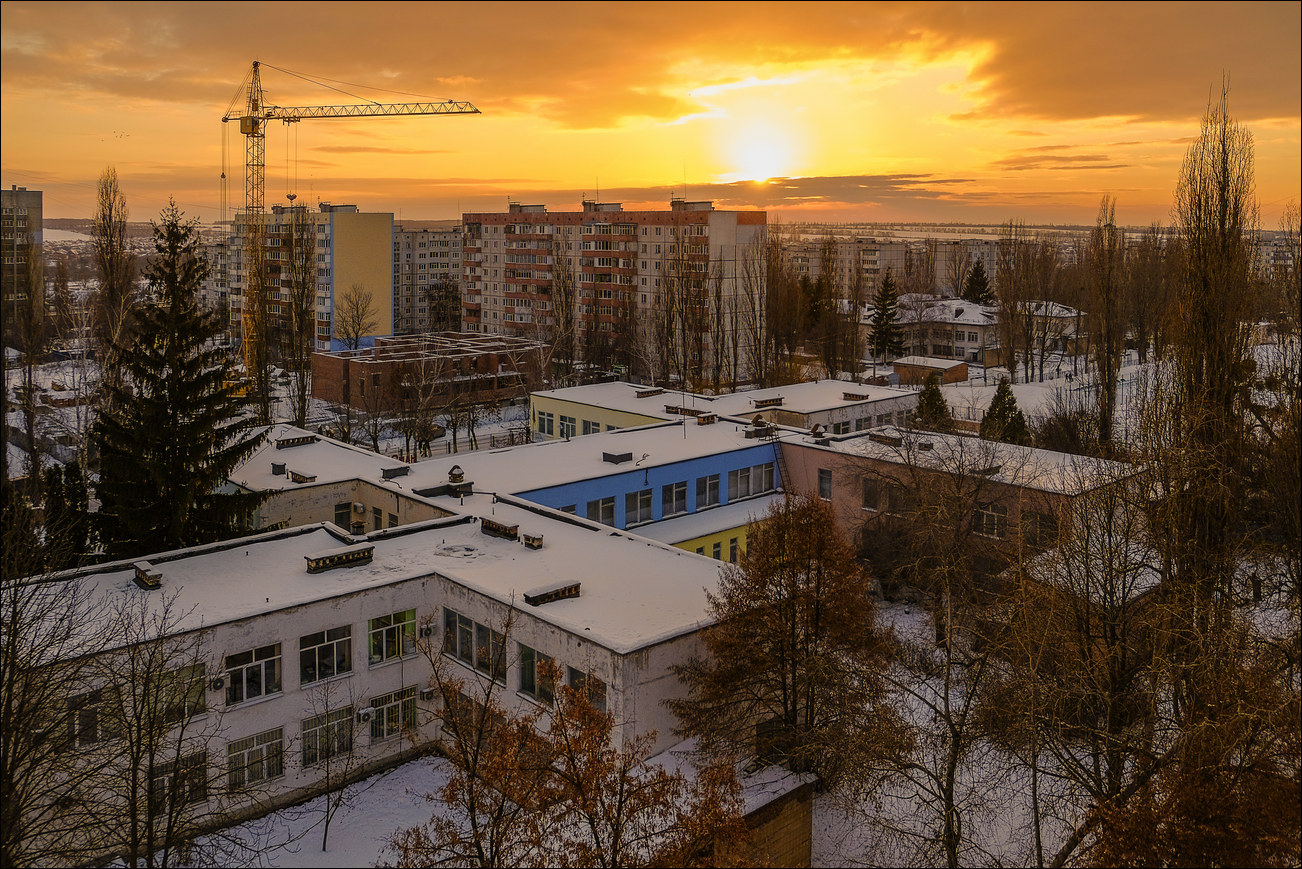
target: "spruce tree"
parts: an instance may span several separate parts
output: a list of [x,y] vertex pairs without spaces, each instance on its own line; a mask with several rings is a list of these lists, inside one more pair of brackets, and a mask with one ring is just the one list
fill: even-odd
[[994,303],[994,294],[982,261],[977,259],[969,274],[962,293],[962,298],[966,301],[983,305],[990,305]]
[[920,394],[915,416],[915,424],[921,428],[934,431],[947,432],[953,430],[953,419],[945,399],[940,390],[940,376],[933,372],[928,376],[924,388]]
[[898,293],[889,266],[874,299],[874,312],[871,324],[871,344],[874,355],[883,357],[883,361],[888,356],[899,356],[903,354],[903,342],[900,327],[896,321],[898,302]]
[[214,541],[241,533],[262,495],[218,492],[238,463],[253,450],[262,437],[249,431],[254,424],[238,395],[229,359],[213,342],[221,328],[214,315],[199,310],[196,294],[209,267],[200,254],[196,221],[185,220],[173,201],[153,226],[156,254],[146,272],[153,299],[139,311],[130,341],[116,349],[125,373],[122,384],[108,384],[104,411],[95,424],[92,435],[102,463],[97,493],[102,505],[98,515],[99,537],[109,557],[125,557]]
[[985,440],[996,441],[1029,446],[1031,440],[1029,429],[1023,413],[1018,408],[1008,380],[1001,378],[990,406],[983,418],[980,428],[980,437]]

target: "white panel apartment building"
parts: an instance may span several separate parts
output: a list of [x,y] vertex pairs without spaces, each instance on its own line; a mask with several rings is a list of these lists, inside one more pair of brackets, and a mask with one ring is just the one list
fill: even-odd
[[[512,204],[508,213],[465,213],[462,313],[465,330],[528,336],[552,334],[563,320],[557,310],[553,284],[560,270],[569,267],[576,281],[575,318],[580,356],[593,337],[616,336],[621,328],[621,305],[632,305],[632,312],[623,314],[645,330],[674,270],[683,270],[687,282],[703,293],[716,274],[722,279],[722,294],[732,310],[741,291],[747,258],[758,265],[751,271],[762,280],[762,249],[766,234],[766,212],[715,210],[712,203],[673,200],[669,211],[625,211],[619,203],[584,202],[583,212],[548,212],[544,206]],[[716,339],[710,329],[704,344]]]
[[434,331],[459,331],[461,320],[460,287],[462,275],[463,232],[460,226],[447,229],[406,229],[400,225],[395,228],[393,239],[394,334],[416,334]]

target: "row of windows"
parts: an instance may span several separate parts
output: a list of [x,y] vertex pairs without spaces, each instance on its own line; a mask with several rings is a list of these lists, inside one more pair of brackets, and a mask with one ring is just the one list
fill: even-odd
[[[279,642],[226,656],[224,660],[226,675],[226,705],[232,706],[262,697],[278,694],[282,691],[282,647]],[[300,685],[307,685],[350,672],[352,668],[352,625],[345,625],[305,635],[299,639],[300,661]],[[415,609],[410,609],[368,620],[368,663],[374,666],[415,653]]]
[[[729,543],[728,561],[735,564],[737,562],[739,553],[739,538],[731,537]],[[711,556],[716,560],[722,560],[723,556],[722,549],[722,541],[713,542]],[[703,555],[705,554],[704,546],[696,547],[696,553]]]
[[[504,634],[446,607],[444,613],[444,653],[505,686],[508,668]],[[554,685],[546,665],[556,666],[554,658],[521,642],[518,646],[518,671],[517,690],[535,701],[551,705],[554,700]],[[589,672],[567,667],[568,684],[578,689],[586,690],[589,702],[597,709],[604,712],[606,708],[606,683]]]
[[[915,508],[916,500],[911,490],[899,483],[882,481],[875,477],[869,476],[862,479],[862,509],[869,511],[880,511],[883,487],[886,495],[886,512],[894,514],[908,514]],[[1057,544],[1060,531],[1058,519],[1054,514],[1026,509],[1022,511],[1020,521],[1023,535],[1027,542],[1036,547],[1049,547]],[[1007,536],[1007,506],[996,503],[980,503],[975,506],[972,529],[975,534],[1001,540]],[[818,469],[819,497],[831,500],[832,488],[832,472],[827,469]]]
[[[730,471],[728,479],[730,501],[774,491],[775,485],[775,463],[767,463]],[[652,521],[654,517],[652,488],[625,493],[625,526],[630,527]],[[665,518],[687,513],[689,509],[687,499],[688,481],[679,481],[661,486],[661,517]],[[720,474],[714,474],[696,478],[696,510],[717,506],[720,502]],[[610,496],[586,502],[586,515],[589,520],[612,526],[616,525],[615,496]],[[564,512],[575,513],[575,504],[561,508]]]

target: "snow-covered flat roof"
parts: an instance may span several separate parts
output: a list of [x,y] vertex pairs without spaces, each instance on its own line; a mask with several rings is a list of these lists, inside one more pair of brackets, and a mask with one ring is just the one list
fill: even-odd
[[[233,482],[257,491],[278,491],[299,487],[288,475],[273,475],[272,463],[286,462],[288,470],[315,476],[317,484],[355,479],[369,480],[408,494],[447,484],[450,468],[459,465],[477,492],[522,493],[558,485],[674,463],[763,445],[765,441],[745,438],[743,424],[725,421],[701,426],[694,417],[679,417],[675,421],[513,447],[443,455],[411,465],[321,436],[309,444],[276,450],[275,439],[310,436],[309,432],[282,425],[274,426],[270,438],[230,477]],[[604,454],[631,454],[631,459],[616,464],[604,460]],[[406,474],[383,480],[384,470],[407,468]]]
[[[675,419],[679,416],[665,410],[666,405],[687,407],[724,416],[751,416],[765,410],[754,403],[781,397],[781,410],[798,413],[809,413],[887,399],[910,396],[912,391],[880,386],[871,386],[836,380],[821,380],[742,392],[708,396],[673,390],[656,391],[652,388],[621,382],[587,385],[534,393],[539,397],[543,397],[656,418]],[[861,397],[845,398],[847,393]]]
[[[706,590],[717,588],[718,562],[635,535],[580,520],[568,521],[485,495],[474,495],[455,508],[464,517],[436,520],[358,537],[346,536],[326,522],[195,549],[143,557],[161,577],[161,589],[147,592],[136,586],[134,565],[118,562],[64,581],[90,584],[92,592],[109,600],[145,595],[154,606],[171,597],[171,612],[179,617],[171,630],[178,633],[249,618],[386,585],[437,574],[503,603],[514,602],[522,611],[618,653],[627,653],[697,629],[706,622]],[[371,562],[308,574],[304,558],[363,542],[374,547]],[[523,592],[545,584],[581,584],[580,596],[532,607],[524,603]],[[541,549],[481,532],[482,517],[519,528],[520,533],[544,536]]]
[[[262,491],[294,488],[302,484],[294,483],[287,474],[274,475],[272,471],[272,463],[285,463],[287,470],[316,477],[314,483],[321,484],[356,479],[380,479],[382,471],[405,466],[404,462],[335,440],[286,424],[277,424],[270,427],[263,442],[230,476],[231,481],[248,489]],[[316,438],[311,442],[278,448],[277,442],[297,441],[306,438]]]
[[824,444],[815,444],[813,437],[801,436],[791,442],[897,464],[908,464],[924,469],[940,471],[963,469],[965,473],[979,473],[996,482],[1059,494],[1074,495],[1098,486],[1125,478],[1137,472],[1137,467],[1128,464],[962,436],[884,426],[849,436],[832,437]]

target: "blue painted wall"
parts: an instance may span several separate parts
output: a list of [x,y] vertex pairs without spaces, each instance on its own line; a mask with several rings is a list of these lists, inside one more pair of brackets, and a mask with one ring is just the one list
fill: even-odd
[[625,495],[647,489],[652,489],[653,521],[663,519],[662,486],[686,481],[688,514],[696,512],[696,479],[715,474],[719,476],[719,504],[728,504],[731,500],[728,476],[731,471],[774,462],[775,488],[783,485],[776,463],[776,446],[773,442],[759,445],[662,466],[631,468],[631,463],[610,466],[612,473],[604,477],[516,493],[520,497],[558,510],[573,504],[577,516],[587,517],[587,503],[613,496],[615,500],[615,527],[627,528]]

